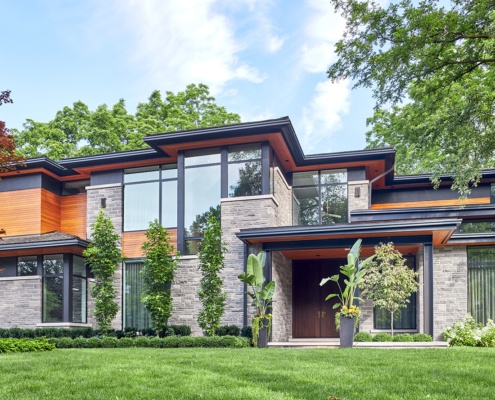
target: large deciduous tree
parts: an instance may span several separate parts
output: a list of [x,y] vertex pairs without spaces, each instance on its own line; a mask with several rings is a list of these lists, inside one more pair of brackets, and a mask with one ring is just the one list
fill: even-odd
[[[13,136],[11,134],[4,121],[0,121],[0,172],[6,172],[14,170],[16,166],[20,165],[24,162],[24,158],[16,154],[16,148]],[[11,90],[0,91],[0,106],[9,103],[14,103],[10,97]]]
[[494,110],[495,104],[495,2],[491,0],[452,0],[447,8],[438,0],[400,0],[383,7],[375,1],[355,0],[330,0],[337,12],[341,13],[347,21],[343,38],[335,45],[339,60],[330,67],[328,74],[333,81],[349,78],[354,81],[354,87],[372,88],[376,103],[374,116],[368,120],[372,130],[366,135],[370,147],[391,145],[397,147],[398,173],[433,172],[432,181],[438,186],[441,175],[452,175],[454,179],[453,188],[463,196],[468,195],[471,187],[479,182],[481,168],[494,166],[495,136]]
[[143,140],[146,135],[159,132],[167,132],[236,123],[240,122],[239,114],[231,113],[215,103],[215,98],[210,95],[208,86],[202,84],[196,85],[192,84],[187,86],[185,91],[176,93],[167,92],[164,100],[159,91],[154,91],[146,103],[139,104],[135,115],[128,113],[125,106],[123,98],[111,108],[105,104],[98,106],[95,111],[91,111],[86,104],[80,101],[73,103],[72,107],[65,107],[56,113],[55,118],[48,122],[38,122],[31,119],[27,119],[22,130],[12,130],[20,153],[26,157],[36,157],[44,155],[55,160],[66,158],[118,151],[133,150],[147,147]]

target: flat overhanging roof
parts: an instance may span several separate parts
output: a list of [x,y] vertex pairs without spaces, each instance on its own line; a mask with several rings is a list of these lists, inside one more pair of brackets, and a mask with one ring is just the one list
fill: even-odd
[[58,232],[49,232],[43,234],[3,237],[0,241],[0,254],[2,257],[23,255],[44,254],[51,254],[65,252],[80,255],[84,249],[88,246],[89,242],[76,236]]
[[461,219],[434,219],[428,220],[401,221],[374,223],[341,224],[310,226],[291,226],[267,228],[242,229],[235,235],[246,244],[262,244],[265,250],[284,250],[350,247],[358,238],[363,239],[363,246],[373,246],[383,242],[392,241],[399,244],[408,245],[422,243],[433,243],[433,245],[445,245],[462,221]]

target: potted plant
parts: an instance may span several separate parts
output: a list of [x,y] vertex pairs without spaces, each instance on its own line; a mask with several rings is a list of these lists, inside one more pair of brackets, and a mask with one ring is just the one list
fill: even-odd
[[263,288],[265,280],[263,273],[263,269],[266,259],[266,252],[261,252],[256,255],[250,254],[247,259],[246,272],[237,276],[241,281],[249,286],[250,290],[246,292],[253,300],[252,304],[256,309],[255,314],[252,320],[252,344],[258,347],[267,347],[268,339],[270,335],[272,320],[272,315],[268,312],[275,290],[275,281],[268,282]]
[[340,276],[339,274],[323,279],[320,283],[320,287],[329,281],[337,282],[339,292],[328,295],[325,300],[337,297],[339,301],[332,308],[341,308],[336,314],[335,322],[340,335],[340,347],[352,347],[354,338],[354,333],[358,323],[361,312],[358,306],[354,304],[356,300],[363,300],[355,295],[359,285],[363,282],[366,271],[365,266],[374,259],[374,255],[360,262],[359,261],[362,240],[358,239],[352,247],[347,256],[347,264],[340,267],[340,274],[344,276],[344,281],[345,285],[343,290],[339,280]]

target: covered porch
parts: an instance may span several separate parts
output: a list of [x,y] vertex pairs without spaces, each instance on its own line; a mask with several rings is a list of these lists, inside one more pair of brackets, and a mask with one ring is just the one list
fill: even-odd
[[[375,223],[341,224],[322,226],[294,226],[253,229],[243,229],[236,235],[245,243],[245,254],[262,249],[267,252],[267,259],[265,275],[268,281],[273,279],[277,284],[273,307],[273,325],[271,339],[272,343],[286,343],[304,340],[334,341],[339,339],[334,320],[335,312],[330,301],[324,301],[327,295],[337,289],[329,284],[322,287],[318,286],[321,279],[338,273],[340,266],[346,262],[347,253],[357,239],[363,239],[361,256],[366,257],[374,254],[374,247],[381,243],[393,242],[396,248],[405,256],[414,261],[413,267],[419,274],[420,289],[416,296],[415,313],[415,327],[414,331],[434,335],[433,264],[433,247],[444,246],[461,222],[459,219],[423,220]],[[360,331],[371,332],[375,330],[374,324],[373,305],[366,301],[360,304],[362,312],[359,327]],[[244,304],[244,325],[248,324],[250,317],[250,309],[246,298]]]

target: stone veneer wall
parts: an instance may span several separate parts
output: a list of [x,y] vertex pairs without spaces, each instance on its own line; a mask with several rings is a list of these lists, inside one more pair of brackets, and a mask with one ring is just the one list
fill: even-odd
[[284,342],[289,340],[292,336],[292,262],[285,257],[281,252],[272,252],[272,278],[276,283],[276,287],[273,305],[273,320],[272,341],[279,342]]
[[198,294],[201,276],[198,270],[198,258],[195,256],[185,256],[181,258],[172,286],[173,306],[172,316],[169,320],[169,324],[184,324],[191,327],[193,335],[202,335],[202,331],[197,321],[201,305]]
[[438,247],[434,248],[433,259],[433,296],[434,340],[443,340],[442,331],[464,317],[467,313],[468,294],[467,269],[467,250],[465,246],[457,247]]
[[0,328],[6,328],[17,327],[34,329],[41,320],[42,306],[42,281],[41,276],[30,276],[28,277],[8,277],[0,278]]
[[[121,184],[111,184],[105,185],[90,186],[86,187],[87,191],[87,238],[91,240],[91,226],[94,222],[101,208],[101,199],[106,197],[106,203],[105,214],[110,217],[116,231],[120,236],[122,235],[123,213],[123,190]],[[115,299],[119,306],[119,310],[115,318],[112,323],[112,327],[116,329],[122,329],[122,308],[123,304],[122,291],[122,282],[123,276],[122,265],[119,265],[114,276],[115,290],[116,295]],[[92,314],[94,301],[90,297],[88,292],[88,323],[95,327],[96,323]]]
[[[351,211],[356,210],[365,210],[369,209],[369,184],[368,186],[369,181],[352,181],[348,182],[348,205],[349,217]],[[359,197],[356,197],[356,188],[359,188]],[[350,217],[348,221],[351,221]]]

